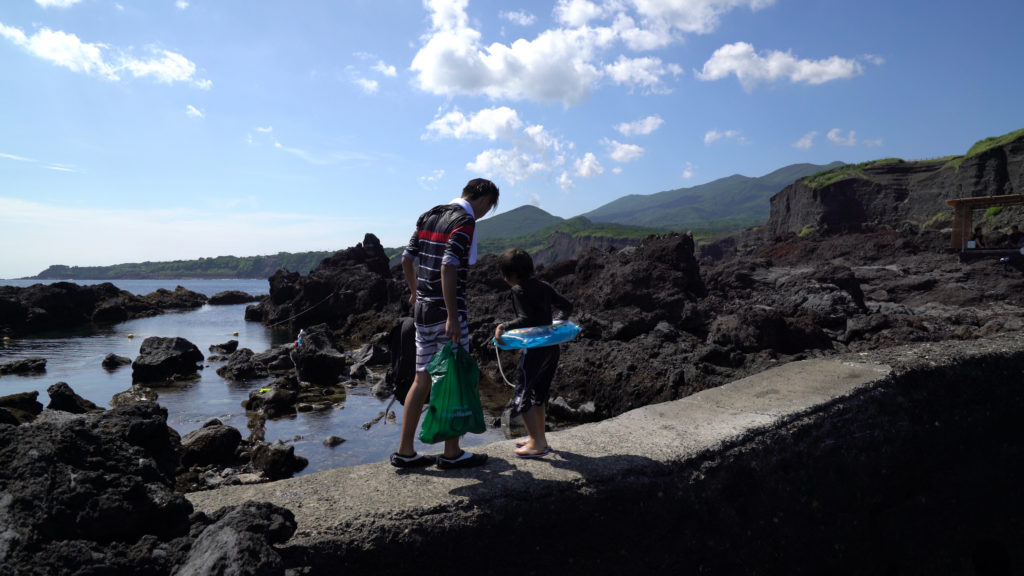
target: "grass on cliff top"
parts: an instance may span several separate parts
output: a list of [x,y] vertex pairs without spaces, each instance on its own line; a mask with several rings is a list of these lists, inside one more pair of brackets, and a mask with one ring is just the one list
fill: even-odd
[[805,182],[810,188],[821,188],[849,178],[860,178],[864,177],[864,169],[870,166],[895,163],[901,163],[905,161],[899,158],[884,158],[856,164],[848,164],[829,170],[817,173],[807,178]]
[[[856,164],[849,164],[830,170],[817,173],[805,179],[805,183],[812,188],[821,188],[849,178],[864,178],[864,168],[874,165],[905,162],[898,158],[885,158]],[[955,155],[926,161],[931,162],[946,161],[945,167],[951,167],[958,170],[964,160],[983,153],[991,149],[1005,145],[1024,136],[1024,128],[1001,136],[985,138],[974,144],[965,155]]]
[[1005,145],[1024,136],[1024,128],[1001,136],[986,138],[975,143],[968,151],[965,155],[953,157],[946,165],[958,170],[961,164],[967,159],[981,154],[991,149]]

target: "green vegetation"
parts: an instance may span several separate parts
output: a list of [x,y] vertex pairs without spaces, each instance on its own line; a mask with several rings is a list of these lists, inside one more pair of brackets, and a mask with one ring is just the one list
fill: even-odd
[[924,223],[922,227],[928,229],[940,229],[945,228],[953,219],[953,213],[948,211],[944,211],[937,214]]
[[805,180],[805,184],[812,188],[821,188],[849,178],[863,178],[865,168],[887,164],[903,163],[904,160],[897,158],[884,158],[856,164],[851,164],[816,173]]
[[986,138],[975,143],[968,151],[965,155],[952,157],[946,165],[959,170],[960,165],[967,159],[981,154],[993,148],[1005,145],[1024,136],[1024,128],[1001,136]]
[[807,225],[801,230],[801,232],[797,235],[801,238],[805,238],[809,236],[815,232],[816,228],[815,226]]
[[1003,211],[1004,206],[994,206],[989,208],[985,211],[984,216],[986,218],[990,218],[995,216],[999,214]]
[[296,253],[281,252],[275,255],[246,257],[224,256],[194,260],[180,260],[165,262],[148,262],[86,267],[57,265],[51,266],[35,277],[41,279],[84,280],[141,279],[220,278],[268,278],[279,269],[307,273],[333,252],[323,251]]
[[593,223],[583,216],[578,216],[540,230],[527,234],[509,237],[484,239],[479,241],[478,248],[480,254],[498,254],[510,247],[518,246],[529,252],[535,252],[547,246],[551,235],[556,233],[563,233],[575,238],[582,237],[628,238],[639,240],[649,235],[666,232],[661,230],[605,223]]

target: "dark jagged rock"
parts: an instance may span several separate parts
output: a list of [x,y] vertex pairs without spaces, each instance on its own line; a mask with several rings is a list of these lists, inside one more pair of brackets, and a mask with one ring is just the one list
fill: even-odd
[[39,357],[32,357],[0,364],[0,374],[29,374],[45,372],[47,359]]
[[104,357],[101,363],[102,367],[108,370],[115,370],[122,366],[130,365],[132,361],[128,358],[111,353]]
[[252,451],[252,466],[269,479],[274,480],[290,477],[296,472],[300,471],[308,465],[308,460],[303,457],[295,455],[294,448],[279,441],[272,444],[259,443]]
[[151,293],[140,297],[140,299],[150,304],[155,308],[162,310],[171,309],[188,309],[200,307],[207,303],[208,299],[205,295],[187,289],[179,285],[173,291],[161,288]]
[[332,332],[327,324],[321,324],[307,328],[302,343],[297,346],[291,354],[300,380],[314,384],[325,385],[331,385],[336,384],[343,373],[347,364],[347,360],[345,356],[338,348]]
[[200,428],[185,434],[181,439],[181,462],[182,466],[201,465],[232,461],[234,458],[242,439],[241,434],[236,428],[224,425],[216,420],[214,420],[205,424]]
[[216,370],[217,374],[226,380],[240,382],[254,380],[267,377],[269,373],[266,367],[256,359],[253,351],[247,348],[242,348],[231,353],[227,358],[227,363]]
[[196,377],[198,368],[204,357],[195,345],[185,339],[179,337],[167,338],[154,336],[146,338],[141,345],[139,355],[132,364],[133,371],[132,378],[133,383],[150,383],[169,382],[192,379]]
[[156,402],[159,396],[157,393],[150,388],[139,385],[132,385],[131,389],[114,394],[111,400],[111,406],[120,406],[132,403],[145,401],[152,402]]
[[37,401],[38,391],[18,393],[0,397],[0,407],[4,408],[9,411],[14,418],[20,423],[25,423],[33,420],[43,411],[43,405]]
[[63,382],[59,382],[46,389],[50,399],[47,409],[67,412],[75,414],[81,414],[89,412],[96,412],[103,411],[103,408],[75,393],[67,383]]
[[33,422],[16,426],[0,425],[0,495],[0,515],[3,519],[0,552],[0,574],[26,576],[57,574],[150,574],[161,576],[184,574],[283,574],[284,564],[273,546],[287,541],[296,531],[295,519],[290,511],[270,504],[253,502],[219,510],[211,515],[195,514],[189,501],[175,490],[175,472],[178,466],[179,435],[166,425],[166,411],[153,402],[140,402],[97,413],[77,415],[47,409]]
[[241,304],[260,301],[261,297],[255,296],[239,290],[229,290],[216,293],[207,300],[209,305],[228,305]]
[[201,306],[207,301],[205,296],[185,289],[179,286],[173,291],[162,289],[145,296],[137,296],[119,289],[110,282],[84,286],[68,282],[57,282],[50,284],[36,284],[26,287],[0,286],[0,333],[8,335],[21,335],[37,333],[42,331],[75,327],[92,323],[104,324],[157,315],[168,309],[187,309]]
[[293,334],[302,328],[324,323],[336,330],[350,333],[353,340],[365,342],[374,334],[387,329],[371,329],[368,333],[364,331],[368,321],[372,326],[375,316],[397,300],[401,287],[395,283],[388,265],[388,259],[377,237],[372,234],[366,234],[362,243],[338,252],[324,260],[306,276],[297,273],[280,270],[269,279],[270,295],[257,304],[246,309],[246,320],[258,320],[268,325],[286,324]]
[[209,347],[209,351],[211,352],[223,354],[229,354],[235,352],[238,348],[239,342],[233,339],[221,344],[214,344]]
[[285,574],[285,563],[273,545],[285,542],[294,534],[297,527],[294,515],[287,509],[265,502],[248,502],[240,506],[220,509],[203,522],[208,524],[199,531],[185,559],[175,573],[195,575],[218,574],[259,575]]

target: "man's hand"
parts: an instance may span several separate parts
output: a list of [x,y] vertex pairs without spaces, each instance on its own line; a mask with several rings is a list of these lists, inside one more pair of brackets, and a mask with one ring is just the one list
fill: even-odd
[[461,345],[461,326],[457,314],[455,315],[449,314],[445,327],[446,335],[452,342],[456,346]]
[[498,324],[495,330],[494,337],[495,341],[499,344],[504,345],[504,342],[500,335],[504,332],[503,328],[503,324]]

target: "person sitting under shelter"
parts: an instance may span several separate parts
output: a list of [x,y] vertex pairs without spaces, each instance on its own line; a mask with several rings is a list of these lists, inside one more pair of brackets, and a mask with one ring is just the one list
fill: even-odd
[[981,226],[977,226],[974,231],[973,236],[969,240],[974,243],[972,246],[969,242],[968,246],[974,248],[978,249],[982,249],[986,248],[984,237]]
[[1006,241],[1009,248],[1018,248],[1024,245],[1024,232],[1020,232],[1018,225],[1012,225]]

